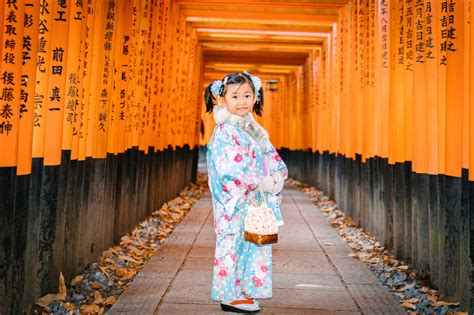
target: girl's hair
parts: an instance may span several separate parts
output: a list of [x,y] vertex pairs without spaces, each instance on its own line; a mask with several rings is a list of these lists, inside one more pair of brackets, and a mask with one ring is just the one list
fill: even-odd
[[260,117],[262,112],[263,106],[263,90],[262,86],[257,92],[250,76],[246,73],[233,72],[225,76],[222,81],[223,82],[221,86],[217,95],[214,95],[211,90],[212,83],[206,88],[204,98],[206,106],[206,112],[211,113],[216,102],[216,97],[222,97],[226,94],[227,90],[227,86],[233,84],[237,84],[241,85],[245,83],[248,83],[257,97],[255,102],[253,105],[253,111]]

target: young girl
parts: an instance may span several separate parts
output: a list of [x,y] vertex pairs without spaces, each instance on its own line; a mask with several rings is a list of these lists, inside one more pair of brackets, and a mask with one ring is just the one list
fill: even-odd
[[206,112],[214,112],[216,126],[212,137],[208,145],[207,162],[209,177],[209,186],[211,190],[216,238],[216,245],[211,296],[213,300],[220,302],[222,310],[236,312],[257,312],[261,309],[255,298],[270,298],[272,294],[272,250],[271,245],[260,246],[245,240],[243,234],[243,221],[250,202],[260,190],[264,191],[267,205],[272,208],[279,225],[283,224],[280,208],[281,200],[281,191],[288,172],[286,166],[269,140],[268,133],[253,119],[252,110],[260,116],[263,105],[263,89],[259,78],[245,72],[241,73],[231,73],[209,85],[205,92]]

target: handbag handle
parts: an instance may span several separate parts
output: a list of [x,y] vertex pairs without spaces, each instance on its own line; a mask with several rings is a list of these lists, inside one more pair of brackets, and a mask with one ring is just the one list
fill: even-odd
[[[260,186],[260,184],[258,190],[260,193],[261,199],[263,203],[264,206],[268,208],[265,198],[263,190]],[[252,198],[254,202],[254,204],[258,204],[256,199],[255,196],[256,193],[254,189],[254,192],[252,194]]]

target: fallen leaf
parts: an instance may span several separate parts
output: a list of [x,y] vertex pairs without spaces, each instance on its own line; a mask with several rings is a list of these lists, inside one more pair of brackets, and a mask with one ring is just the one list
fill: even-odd
[[114,268],[114,270],[117,275],[118,276],[122,278],[129,278],[133,276],[136,272],[131,271],[124,268]]
[[404,291],[409,289],[414,288],[415,284],[413,283],[409,284],[408,284],[403,287],[399,289],[396,290],[398,291]]
[[412,303],[417,303],[421,301],[423,299],[419,298],[412,298],[405,300],[405,302]]
[[459,306],[459,302],[440,301],[437,301],[432,304],[435,306]]
[[67,288],[65,282],[64,276],[63,276],[62,272],[60,272],[59,281],[59,293],[60,295],[64,295],[64,299],[63,297],[64,300],[67,294]]
[[102,288],[102,285],[97,282],[93,282],[91,285],[92,288],[94,289],[98,289]]
[[94,294],[94,299],[95,297],[94,304],[103,304],[104,302],[104,300],[100,292],[99,291],[95,291]]
[[402,302],[401,305],[403,307],[408,308],[414,310],[416,310],[416,306],[410,303],[405,301],[406,302]]
[[78,275],[80,276],[76,276],[72,281],[71,279],[71,286],[75,286],[84,279],[84,276],[82,275]]
[[73,311],[77,308],[76,307],[73,303],[69,302],[67,302],[63,304],[64,306],[65,307],[71,311]]
[[36,304],[42,307],[46,308],[49,304],[53,302],[53,301],[64,300],[64,295],[62,294],[48,294],[38,299],[35,304]]
[[65,283],[64,277],[62,273],[63,272],[60,272],[59,281],[59,285],[58,287],[59,293],[55,294],[48,294],[38,299],[35,304],[36,304],[42,307],[46,307],[52,302],[57,300],[61,301],[65,300],[67,293],[67,289]]
[[406,265],[401,265],[394,268],[397,268],[395,269],[403,270],[407,270],[410,268]]
[[120,255],[119,258],[120,259],[129,261],[133,263],[140,264],[140,262],[128,256],[124,255]]
[[82,305],[80,308],[81,313],[102,313],[104,312],[104,308],[94,304],[89,304],[91,305]]
[[115,264],[116,262],[112,259],[108,257],[106,258],[105,258],[101,261],[108,263]]
[[104,303],[108,305],[113,305],[116,301],[117,300],[115,296],[109,296],[105,301]]
[[438,298],[437,296],[431,294],[427,294],[427,299],[432,302],[432,303],[437,302]]

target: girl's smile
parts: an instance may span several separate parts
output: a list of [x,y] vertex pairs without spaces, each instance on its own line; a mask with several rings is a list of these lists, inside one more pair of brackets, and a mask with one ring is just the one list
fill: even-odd
[[225,106],[231,113],[236,115],[243,116],[252,111],[253,105],[255,102],[255,95],[251,86],[247,82],[242,84],[228,84],[227,91],[224,97],[220,97],[221,104]]

